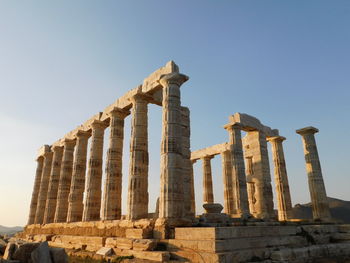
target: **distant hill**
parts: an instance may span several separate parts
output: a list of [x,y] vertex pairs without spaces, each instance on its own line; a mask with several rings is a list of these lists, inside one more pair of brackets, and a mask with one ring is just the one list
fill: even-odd
[[8,235],[12,235],[18,232],[23,230],[23,227],[18,226],[12,227],[8,227],[0,225],[0,234],[2,235],[6,234]]
[[[346,201],[334,198],[328,197],[331,214],[334,219],[341,221],[345,223],[350,223],[350,201]],[[293,208],[294,217],[296,218],[305,219],[311,219],[312,217],[311,203],[306,203],[308,204],[296,204]]]

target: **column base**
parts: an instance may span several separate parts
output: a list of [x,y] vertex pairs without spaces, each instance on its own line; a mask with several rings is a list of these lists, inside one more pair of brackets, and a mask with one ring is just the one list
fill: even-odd
[[164,239],[175,238],[175,227],[187,227],[192,226],[194,221],[192,219],[188,218],[158,218],[155,223],[155,226],[153,232],[153,237],[157,239]]

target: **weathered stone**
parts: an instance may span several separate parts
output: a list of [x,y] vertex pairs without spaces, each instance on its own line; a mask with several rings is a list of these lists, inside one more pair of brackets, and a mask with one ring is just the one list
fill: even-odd
[[3,255],[6,249],[7,244],[4,240],[0,238],[0,254]]
[[211,164],[210,160],[215,156],[206,156],[202,158],[203,170],[203,203],[211,204],[214,203],[213,187],[212,182],[212,175]]
[[223,206],[221,204],[217,203],[213,203],[211,204],[203,204],[203,208],[205,209],[206,213],[221,213],[221,212],[223,208]]
[[96,253],[96,254],[104,256],[112,256],[114,253],[113,249],[108,247],[103,247],[99,249]]
[[52,261],[51,259],[49,247],[47,242],[42,242],[36,249],[31,252],[31,256],[30,256],[33,263],[51,263]]
[[224,188],[224,205],[225,213],[229,214],[233,214],[236,213],[235,207],[234,204],[234,198],[233,194],[234,194],[232,179],[232,169],[231,156],[231,152],[227,150],[221,153],[222,163],[222,172]]
[[157,245],[157,242],[155,240],[149,239],[135,239],[133,242],[133,250],[142,251],[150,251],[155,249]]
[[69,262],[67,253],[66,252],[64,248],[60,248],[50,247],[50,253],[53,263],[67,263]]
[[12,259],[14,253],[17,247],[15,243],[13,242],[9,242],[6,247],[5,251],[4,252],[3,259],[9,260]]
[[38,246],[39,248],[40,243],[22,243],[24,244],[19,244],[17,248],[13,254],[12,259],[19,260],[24,263],[29,263],[31,258],[31,254]]
[[127,238],[117,238],[117,248],[124,249],[132,249],[133,245],[133,239]]
[[140,239],[151,238],[152,236],[152,230],[150,229],[126,229],[125,236],[128,238],[133,238]]

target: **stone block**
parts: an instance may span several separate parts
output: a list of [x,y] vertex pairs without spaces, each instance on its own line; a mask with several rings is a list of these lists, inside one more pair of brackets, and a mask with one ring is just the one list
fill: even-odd
[[344,233],[350,232],[350,224],[345,224],[341,225],[338,225],[338,231]]
[[117,248],[124,249],[132,249],[133,245],[133,239],[127,238],[117,238]]
[[108,247],[103,247],[99,249],[96,253],[97,255],[108,256],[112,256],[114,253],[113,249]]
[[143,239],[152,238],[152,230],[148,229],[141,229],[129,228],[131,229],[126,229],[125,236],[127,238]]
[[133,242],[133,250],[144,251],[151,251],[155,249],[157,245],[157,242],[155,240],[151,239],[135,239]]
[[131,251],[132,255],[136,258],[144,259],[147,260],[151,260],[159,262],[165,262],[170,260],[170,253],[166,251]]
[[341,242],[345,242],[350,241],[350,232],[348,233],[335,233],[331,235],[331,239],[334,241]]
[[113,237],[109,237],[111,238],[106,238],[105,245],[105,247],[114,248],[118,247],[117,246],[117,239],[119,238]]
[[39,247],[40,243],[25,243],[18,245],[18,246],[14,253],[13,254],[12,259],[19,260],[24,263],[26,263],[30,262],[31,257],[31,253],[38,247]]
[[32,252],[31,253],[31,258],[32,262],[39,263],[43,262],[48,263],[52,263],[49,247],[47,242],[48,241],[40,243],[40,245]]

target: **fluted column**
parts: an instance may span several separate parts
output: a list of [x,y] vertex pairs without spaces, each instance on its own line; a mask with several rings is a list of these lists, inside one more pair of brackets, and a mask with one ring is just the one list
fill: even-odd
[[159,214],[159,218],[180,218],[184,216],[183,205],[183,188],[182,163],[183,158],[182,155],[181,111],[180,87],[189,77],[179,73],[172,73],[162,76],[160,83],[163,87],[162,112],[162,130],[161,153],[161,182]]
[[37,206],[35,218],[35,224],[42,224],[44,216],[47,197],[49,180],[51,171],[53,152],[49,151],[48,151],[44,153],[44,161],[43,168],[40,185],[40,190],[39,190]]
[[223,179],[224,189],[224,212],[228,214],[235,214],[234,207],[233,191],[232,178],[232,169],[231,156],[231,152],[228,150],[221,152],[222,164]]
[[191,155],[190,144],[190,110],[186,107],[181,107],[181,112],[182,134],[182,143],[183,169],[184,196],[184,215],[188,217],[194,217],[194,214],[192,208],[191,192],[193,187],[193,171],[192,164],[190,159]]
[[148,165],[149,161],[148,152],[148,102],[144,95],[138,94],[132,98],[132,117],[130,145],[130,161],[129,172],[128,189],[127,218],[130,220],[134,220],[148,217],[148,203],[149,199],[148,190]]
[[42,156],[40,156],[36,159],[37,163],[36,174],[34,184],[32,195],[31,199],[29,216],[28,221],[28,225],[34,224],[35,220],[36,210],[37,208],[38,198],[40,187],[42,174],[44,161],[44,157]]
[[106,175],[104,187],[103,203],[102,214],[102,220],[111,220],[120,219],[121,215],[122,186],[122,159],[123,149],[124,127],[124,118],[131,112],[115,108],[110,113],[110,129],[109,148],[107,154],[107,158],[105,172]]
[[43,222],[44,224],[51,223],[54,221],[56,205],[57,201],[57,195],[60,176],[61,165],[63,152],[63,147],[61,146],[54,146],[52,147],[53,155],[52,165],[50,179],[48,189],[48,194],[47,198],[45,211],[44,218]]
[[249,207],[250,213],[255,216],[256,214],[255,206],[256,202],[255,193],[255,184],[253,178],[253,164],[252,157],[246,157],[246,174],[247,188]]
[[213,189],[212,180],[211,159],[215,156],[206,156],[202,158],[201,157],[203,168],[203,202],[204,204],[209,203],[209,204],[214,203]]
[[77,222],[82,221],[83,209],[83,199],[85,187],[86,168],[87,156],[87,151],[88,139],[91,135],[91,132],[79,130],[76,134],[76,149],[74,154],[74,158],[72,178],[71,182],[70,191],[68,198],[68,205],[67,222]]
[[190,181],[190,193],[191,209],[191,213],[194,217],[196,214],[195,195],[194,180],[194,175],[193,166],[196,161],[197,160],[191,160],[190,175],[191,176]]
[[90,150],[90,157],[88,165],[87,179],[86,186],[86,196],[84,204],[83,217],[82,221],[95,221],[100,220],[101,198],[102,171],[102,166],[104,130],[107,126],[104,122],[95,119],[91,125],[92,130],[92,134]]
[[57,195],[57,200],[55,216],[54,221],[56,223],[63,222],[67,222],[68,204],[68,197],[70,190],[72,176],[73,166],[73,156],[74,152],[75,140],[68,139],[64,139],[63,144],[64,147],[62,160],[60,176]]
[[318,152],[315,139],[314,134],[318,132],[319,130],[313,127],[308,127],[295,131],[302,136],[306,166],[307,173],[312,206],[313,218],[321,220],[329,220],[331,217],[329,207],[328,200],[324,183],[319,158]]
[[271,144],[272,148],[272,153],[274,165],[274,171],[276,191],[277,200],[278,208],[278,217],[279,221],[285,221],[292,218],[292,206],[288,180],[285,161],[283,148],[282,143],[285,139],[285,137],[279,136],[269,137],[268,140]]
[[250,215],[249,211],[249,207],[247,191],[247,187],[245,169],[244,159],[242,146],[241,131],[241,126],[238,124],[229,124],[224,127],[229,133],[229,145],[231,153],[232,171],[232,180],[235,181],[236,190],[235,192],[236,196],[234,198],[236,202],[236,209],[237,209],[236,213],[242,217],[247,217]]

